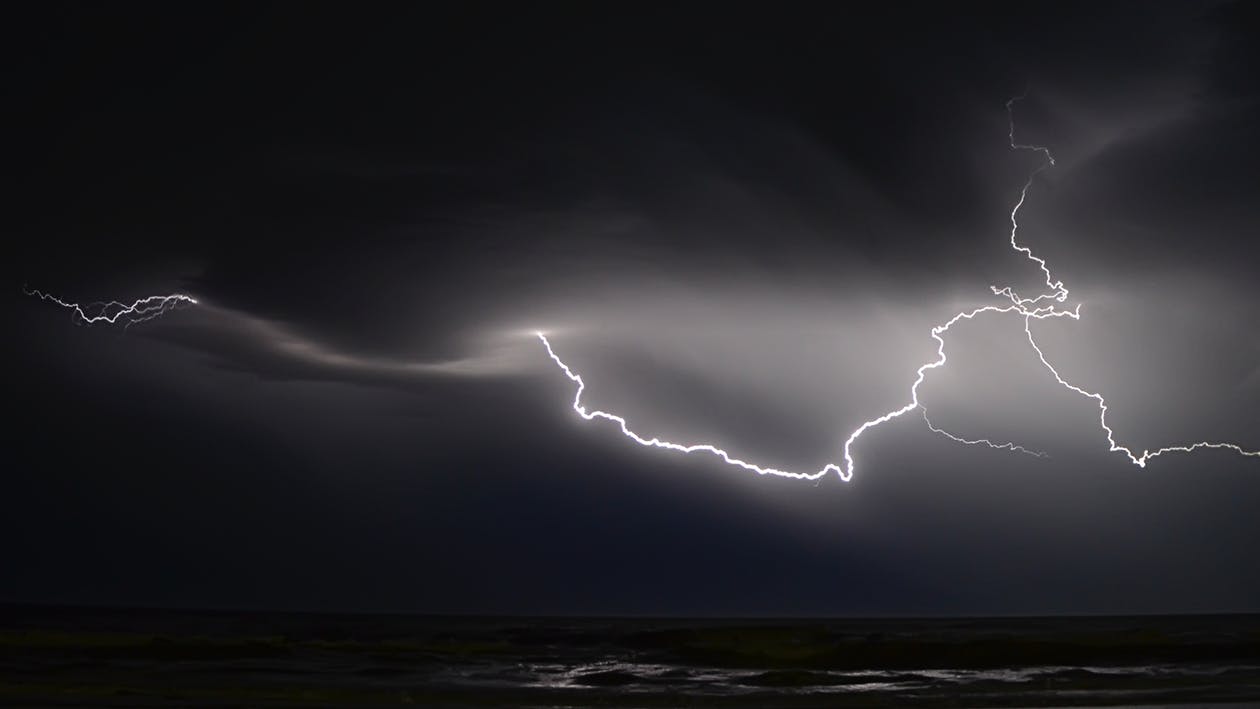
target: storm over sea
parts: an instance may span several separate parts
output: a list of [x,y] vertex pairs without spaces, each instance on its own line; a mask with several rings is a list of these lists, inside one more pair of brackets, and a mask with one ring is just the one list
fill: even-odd
[[7,706],[371,706],[376,705],[577,707],[582,706],[1145,706],[1260,702],[1260,615],[1059,618],[814,620],[509,618],[168,611],[7,606],[0,610],[0,704]]

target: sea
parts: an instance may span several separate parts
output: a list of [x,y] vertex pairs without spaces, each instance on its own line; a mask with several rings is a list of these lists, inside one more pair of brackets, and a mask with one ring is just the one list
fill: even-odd
[[77,608],[0,605],[0,706],[363,707],[405,705],[440,707],[873,707],[1260,706],[1260,615],[1217,615],[1104,617],[799,619],[488,617]]

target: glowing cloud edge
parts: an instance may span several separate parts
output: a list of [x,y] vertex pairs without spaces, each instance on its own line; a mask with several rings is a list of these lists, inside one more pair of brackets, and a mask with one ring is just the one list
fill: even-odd
[[[918,397],[918,390],[930,370],[944,366],[947,362],[943,335],[960,320],[970,320],[982,314],[1016,314],[1023,317],[1026,337],[1041,363],[1061,386],[1097,402],[1099,407],[1099,423],[1106,435],[1110,452],[1121,452],[1135,465],[1144,468],[1151,458],[1174,452],[1188,453],[1203,449],[1228,450],[1247,457],[1260,457],[1260,451],[1247,450],[1234,443],[1203,441],[1143,451],[1139,456],[1131,448],[1118,444],[1106,419],[1108,407],[1102,394],[1089,391],[1067,381],[1049,361],[1034,338],[1031,327],[1033,320],[1064,317],[1080,320],[1080,303],[1069,309],[1058,305],[1066,302],[1069,292],[1062,281],[1055,279],[1047,263],[1018,241],[1018,214],[1037,175],[1055,165],[1055,158],[1046,146],[1016,143],[1013,105],[1023,99],[1022,95],[1006,101],[1009,127],[1008,138],[1011,149],[1031,151],[1042,155],[1044,159],[1028,176],[1011,211],[1009,241],[1011,248],[1036,264],[1044,275],[1048,291],[1030,298],[1022,297],[1010,287],[989,286],[993,295],[1004,297],[1010,305],[989,305],[958,313],[945,322],[932,328],[929,335],[937,341],[937,358],[918,367],[910,391],[910,399],[907,404],[864,422],[846,438],[843,448],[843,464],[829,463],[814,473],[800,473],[755,464],[733,456],[723,449],[709,443],[681,444],[654,437],[648,438],[632,430],[624,417],[601,410],[588,410],[582,402],[585,381],[559,357],[543,332],[536,332],[548,355],[570,380],[577,385],[572,407],[585,420],[603,419],[617,424],[624,435],[639,444],[684,453],[707,453],[720,458],[727,464],[760,474],[815,481],[833,471],[844,481],[851,481],[856,465],[851,449],[859,437],[868,430],[919,409],[930,431],[956,442],[1043,457],[1048,455],[1011,442],[997,443],[986,438],[969,439],[934,426]],[[24,287],[23,292],[72,311],[78,320],[89,325],[100,323],[116,324],[122,319],[126,327],[151,320],[181,306],[199,304],[195,298],[179,293],[144,297],[128,303],[118,301],[96,302],[84,305],[66,301],[44,292]]]
[[[1105,422],[1108,408],[1102,395],[1085,390],[1065,380],[1048,360],[1036,342],[1031,329],[1031,320],[1064,317],[1080,320],[1080,303],[1070,309],[1057,307],[1066,301],[1069,293],[1062,281],[1055,279],[1046,261],[1018,242],[1018,214],[1037,175],[1055,165],[1055,158],[1046,146],[1016,143],[1013,107],[1024,95],[1009,99],[1005,105],[1008,117],[1008,140],[1012,150],[1025,150],[1040,153],[1045,159],[1028,176],[1010,213],[1011,228],[1009,238],[1011,247],[1037,265],[1044,275],[1048,291],[1031,298],[1020,297],[1011,287],[990,286],[991,293],[1011,301],[1009,306],[986,306],[958,313],[944,323],[933,327],[930,334],[938,342],[937,359],[919,367],[910,390],[910,403],[863,423],[848,436],[843,447],[843,466],[830,462],[814,473],[794,472],[755,464],[733,456],[725,450],[709,443],[679,444],[655,437],[647,438],[631,429],[626,419],[616,414],[600,410],[589,411],[581,401],[586,382],[555,353],[549,340],[543,332],[536,332],[548,355],[569,379],[577,385],[572,405],[575,412],[585,420],[603,419],[617,424],[624,435],[642,446],[660,448],[683,453],[707,453],[722,459],[724,463],[760,474],[803,480],[817,480],[831,472],[836,472],[843,481],[850,481],[856,468],[851,447],[863,433],[919,408],[930,430],[955,442],[1023,453],[1039,457],[1049,457],[1044,453],[1012,443],[995,443],[987,438],[967,439],[934,426],[918,398],[918,389],[925,379],[928,371],[944,366],[947,361],[943,336],[956,322],[988,313],[1015,313],[1023,316],[1025,335],[1041,362],[1059,384],[1076,393],[1097,400],[1100,410],[1099,421],[1110,447],[1109,452],[1123,452],[1134,465],[1143,469],[1151,458],[1171,452],[1191,452],[1202,449],[1225,449],[1250,457],[1260,457],[1260,451],[1250,451],[1232,443],[1202,441],[1184,445],[1169,446],[1135,455],[1131,449],[1115,442],[1113,430]],[[1049,301],[1048,305],[1038,306],[1044,301]]]

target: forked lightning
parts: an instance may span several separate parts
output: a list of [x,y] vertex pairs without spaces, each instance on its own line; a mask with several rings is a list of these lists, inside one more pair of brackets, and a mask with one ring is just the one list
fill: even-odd
[[25,293],[71,310],[79,321],[89,325],[99,323],[116,324],[121,320],[128,326],[153,319],[169,310],[185,305],[196,305],[198,300],[183,294],[175,294],[143,297],[128,304],[117,301],[97,302],[83,304],[68,302],[38,290],[24,288]]
[[1080,303],[1071,308],[1063,307],[1070,293],[1061,280],[1055,279],[1047,263],[1018,241],[1018,215],[1038,174],[1056,164],[1048,147],[1015,142],[1014,106],[1023,96],[1009,99],[1006,105],[1009,129],[1008,138],[1011,149],[1036,152],[1043,156],[1042,162],[1029,174],[1010,213],[1010,246],[1037,265],[1044,275],[1047,291],[1033,297],[1021,297],[1010,287],[989,286],[992,294],[1006,298],[1010,304],[1002,306],[992,305],[958,313],[944,323],[933,327],[930,334],[937,342],[937,358],[919,367],[910,389],[909,403],[863,423],[848,436],[843,445],[843,465],[832,462],[813,473],[793,472],[751,463],[733,456],[723,449],[709,443],[681,444],[636,433],[622,416],[599,410],[590,410],[581,402],[586,383],[556,353],[544,332],[537,333],[548,355],[577,386],[572,407],[584,420],[603,419],[617,424],[624,435],[641,445],[688,453],[706,453],[721,458],[725,463],[761,474],[816,481],[833,470],[845,481],[851,480],[855,468],[852,447],[864,432],[917,409],[921,410],[929,429],[956,442],[1024,453],[1040,457],[1046,454],[1011,443],[996,443],[986,438],[968,439],[948,432],[933,425],[919,400],[918,391],[929,370],[940,368],[947,363],[943,335],[957,322],[984,314],[1013,314],[1023,317],[1027,339],[1041,362],[1059,384],[1074,392],[1096,400],[1100,410],[1099,421],[1112,452],[1123,452],[1134,465],[1144,467],[1151,458],[1171,452],[1190,452],[1200,449],[1226,449],[1245,456],[1260,457],[1260,451],[1249,451],[1236,444],[1205,441],[1166,447],[1136,455],[1130,448],[1118,444],[1106,420],[1108,408],[1102,395],[1081,388],[1065,380],[1048,360],[1034,338],[1031,327],[1033,320],[1063,317],[1080,320]]
[[[536,333],[548,356],[576,386],[572,407],[585,420],[602,419],[616,424],[624,435],[640,445],[687,453],[705,453],[720,458],[724,463],[756,473],[814,481],[833,471],[846,481],[851,480],[856,466],[852,448],[864,432],[918,409],[930,430],[956,442],[1047,458],[1046,454],[1011,442],[998,443],[986,438],[969,439],[934,426],[919,398],[919,388],[929,372],[947,364],[944,335],[958,322],[989,314],[1012,314],[1023,318],[1026,337],[1039,360],[1061,386],[1098,402],[1099,422],[1112,452],[1121,452],[1134,464],[1143,468],[1150,459],[1172,452],[1187,453],[1202,449],[1221,449],[1252,457],[1260,457],[1260,451],[1247,450],[1234,443],[1203,441],[1142,451],[1140,455],[1117,442],[1107,420],[1108,407],[1103,396],[1068,382],[1048,360],[1032,333],[1032,321],[1063,317],[1080,320],[1080,304],[1065,306],[1070,291],[1054,277],[1048,263],[1018,241],[1018,215],[1038,174],[1055,165],[1055,158],[1046,146],[1017,143],[1015,135],[1014,106],[1023,96],[1007,101],[1010,149],[1041,154],[1042,162],[1029,174],[1010,213],[1009,246],[1035,264],[1044,276],[1046,291],[1032,297],[1021,297],[1012,287],[989,286],[993,295],[1004,297],[1006,304],[985,306],[958,313],[929,332],[937,343],[936,358],[920,366],[910,387],[908,403],[862,423],[844,440],[841,463],[831,462],[814,472],[795,472],[748,462],[711,443],[681,444],[635,432],[624,417],[605,411],[588,409],[582,400],[586,382],[557,355],[545,333]],[[180,306],[197,304],[198,300],[183,294],[151,296],[128,303],[113,301],[79,305],[36,290],[25,289],[26,293],[71,310],[77,319],[87,324],[124,322],[127,326],[150,320]]]

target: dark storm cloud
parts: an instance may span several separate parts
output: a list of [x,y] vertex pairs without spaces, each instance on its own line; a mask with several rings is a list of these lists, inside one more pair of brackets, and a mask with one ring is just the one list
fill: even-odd
[[4,597],[126,602],[529,612],[773,613],[1126,611],[1254,609],[1260,581],[1248,558],[1257,529],[1245,502],[1258,493],[1256,463],[1219,454],[1161,459],[1142,471],[1107,453],[1094,402],[1058,387],[1034,358],[1017,317],[972,322],[949,336],[950,363],[921,389],[935,423],[961,435],[1015,441],[1051,453],[1047,460],[955,445],[908,415],[861,438],[855,481],[802,485],[635,446],[605,424],[580,422],[568,407],[574,391],[529,333],[545,329],[561,355],[587,378],[590,403],[623,413],[646,433],[720,442],[751,460],[810,471],[838,458],[844,436],[863,421],[904,403],[915,367],[935,356],[929,329],[960,309],[990,303],[989,283],[1035,289],[1038,273],[1007,246],[1009,209],[1036,157],[1008,150],[1003,101],[1028,88],[1017,114],[1019,138],[1052,146],[1060,164],[1035,181],[1020,232],[1084,303],[1082,321],[1039,324],[1037,333],[1066,376],[1107,393],[1118,438],[1141,448],[1213,436],[1255,445],[1258,410],[1255,168],[1254,19],[1243,4],[1089,5],[978,11],[915,3],[872,14],[633,8],[363,11],[320,5],[186,11],[75,6],[30,21],[34,37],[7,87],[11,105],[29,106],[23,187],[10,231],[21,238],[15,280],[80,298],[187,290],[210,304],[125,333],[72,327],[34,302],[17,299],[20,431],[6,537],[19,547]]

